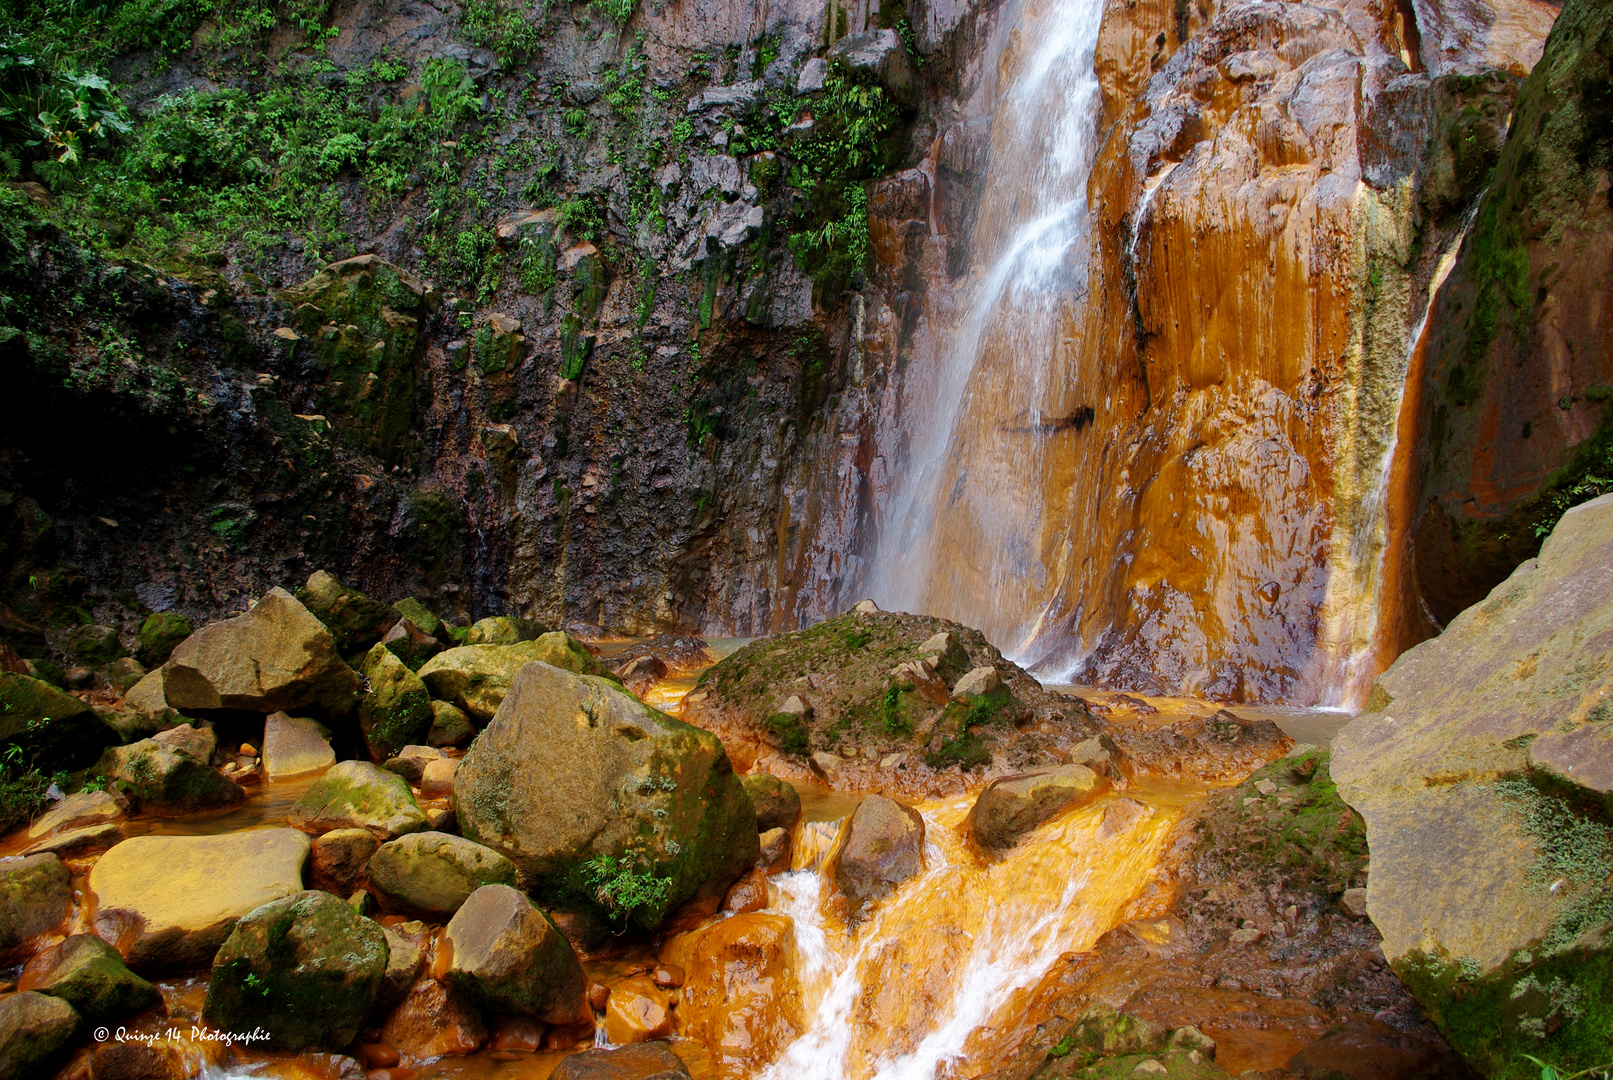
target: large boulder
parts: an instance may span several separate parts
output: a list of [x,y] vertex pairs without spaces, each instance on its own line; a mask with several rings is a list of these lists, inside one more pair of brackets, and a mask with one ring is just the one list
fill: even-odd
[[426,828],[427,820],[404,779],[371,763],[353,760],[336,764],[310,787],[292,808],[287,820],[296,828],[315,835],[335,829],[365,828],[384,840]]
[[342,660],[334,637],[319,619],[284,589],[273,588],[247,613],[203,627],[177,646],[163,670],[165,698],[176,709],[233,709],[265,713],[315,707],[336,715],[350,712],[359,686],[358,677]]
[[122,792],[148,812],[178,814],[231,805],[245,799],[245,791],[240,785],[186,751],[153,737],[125,746],[109,748],[98,768]]
[[71,1005],[62,999],[30,991],[0,997],[0,1080],[33,1080],[53,1074],[55,1065],[65,1054],[79,1026],[80,1018]]
[[92,708],[76,698],[40,680],[9,672],[0,672],[0,753],[11,753],[12,746],[18,748],[24,760],[45,771],[82,768],[93,763],[105,748],[120,741],[116,731],[102,720]]
[[1006,847],[1054,816],[1091,800],[1107,788],[1107,781],[1083,765],[1068,763],[994,780],[978,797],[968,819],[974,838],[983,846],[997,848]]
[[31,939],[55,928],[66,918],[73,900],[68,871],[54,854],[43,853],[21,858],[0,859],[0,957],[11,955]]
[[310,845],[307,835],[278,827],[212,836],[141,836],[128,839],[103,855],[89,873],[87,896],[93,914],[92,932],[116,947],[135,969],[192,968],[206,965],[242,916],[265,904],[300,891]]
[[391,606],[372,599],[346,585],[326,571],[320,570],[311,575],[303,587],[297,589],[296,598],[329,629],[343,655],[365,649],[378,642],[390,627],[400,620],[401,615]]
[[765,772],[750,773],[742,778],[742,784],[756,810],[758,831],[765,832],[775,828],[792,829],[801,815],[802,807],[800,796],[793,786],[784,781]]
[[367,683],[358,704],[359,721],[371,758],[378,762],[385,761],[407,744],[423,742],[434,723],[431,696],[420,678],[384,644],[376,644],[364,657],[359,667]]
[[536,639],[550,632],[548,628],[535,621],[511,616],[495,616],[480,620],[472,625],[466,633],[464,645],[510,645]]
[[496,883],[516,886],[519,872],[511,861],[492,849],[464,838],[439,832],[416,832],[382,845],[368,861],[369,885],[388,909],[438,921],[451,917],[466,901],[469,896],[483,886]]
[[539,662],[579,674],[615,679],[614,675],[594,658],[578,640],[564,633],[556,632],[543,635],[535,640],[511,645],[474,645],[447,650],[423,665],[418,674],[434,698],[452,702],[484,725],[496,713],[517,673],[528,663]]
[[516,677],[496,716],[473,744],[454,778],[454,801],[461,833],[507,855],[524,872],[536,895],[555,907],[578,905],[652,929],[673,909],[699,895],[715,898],[757,858],[756,813],[716,736],[657,712],[604,679],[574,674],[543,663],[530,663]]
[[35,990],[67,1001],[83,1017],[92,1021],[107,1020],[154,1005],[162,999],[154,986],[128,969],[118,951],[94,934],[76,934],[38,953],[24,968],[18,983],[18,990]]
[[1334,744],[1331,772],[1341,794],[1365,819],[1371,856],[1366,909],[1383,936],[1384,955],[1456,1049],[1483,1072],[1501,1072],[1530,1053],[1569,1071],[1613,1061],[1613,882],[1607,874],[1613,843],[1613,709],[1606,673],[1613,669],[1613,494],[1567,511],[1534,560],[1524,563],[1483,602],[1463,612],[1437,637],[1405,653],[1373,686],[1367,712],[1341,730]]
[[549,1024],[567,1025],[588,1017],[587,980],[575,953],[564,935],[519,891],[507,885],[489,884],[477,889],[456,912],[444,931],[453,956],[447,977],[448,984],[493,1012],[531,1016]]
[[192,634],[195,628],[191,620],[182,614],[171,612],[162,612],[149,615],[143,622],[138,635],[137,658],[149,668],[155,668],[167,660],[176,646]]
[[214,959],[202,1016],[213,1027],[223,1031],[267,1030],[266,1048],[287,1051],[341,1048],[352,1042],[373,1005],[388,963],[388,946],[380,925],[358,914],[348,902],[323,891],[306,891],[266,904],[240,919]]
[[331,766],[335,760],[328,729],[315,720],[290,716],[283,712],[276,712],[266,717],[262,748],[263,769],[271,781],[321,771]]
[[861,802],[845,823],[824,869],[824,875],[833,882],[853,914],[866,902],[882,898],[923,868],[925,827],[923,817],[915,810],[882,796],[871,796]]

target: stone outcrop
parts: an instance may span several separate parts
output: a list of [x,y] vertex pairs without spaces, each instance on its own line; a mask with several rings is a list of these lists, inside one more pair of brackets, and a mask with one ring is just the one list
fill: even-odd
[[[521,669],[496,715],[466,754],[454,780],[454,801],[461,833],[508,856],[526,875],[536,896],[556,907],[579,904],[653,929],[671,910],[701,894],[716,904],[729,884],[757,858],[756,814],[717,737],[649,708],[611,682],[534,662]],[[648,883],[627,903],[627,882]]]
[[507,885],[489,884],[476,889],[451,918],[444,934],[452,946],[452,959],[446,982],[494,1012],[531,1016],[549,1024],[567,1025],[589,1016],[584,972],[568,940],[521,892]]
[[359,687],[358,678],[341,659],[334,637],[315,616],[284,589],[273,588],[247,613],[202,628],[178,645],[164,668],[164,692],[169,705],[182,710],[235,709],[266,713],[316,707],[336,715],[350,712]]
[[1090,769],[1078,764],[1056,766],[995,780],[979,795],[969,815],[969,826],[977,842],[989,848],[1007,847],[1049,819],[1090,800],[1105,791],[1108,784]]
[[454,914],[473,892],[488,884],[517,885],[519,876],[514,864],[494,850],[461,837],[430,831],[413,833],[382,845],[368,862],[367,875],[370,886],[388,909],[441,922]]
[[267,903],[301,891],[310,844],[307,836],[294,830],[278,828],[211,836],[138,836],[117,845],[99,859],[89,874],[87,896],[94,909],[92,932],[114,946],[136,970],[198,968],[208,964],[241,917]]
[[328,893],[307,890],[264,905],[239,920],[213,961],[202,1018],[220,1031],[251,1031],[260,1027],[270,1034],[265,1049],[289,1051],[343,1048],[353,1041],[373,1005],[388,963],[388,947],[380,926],[356,913],[347,902]]
[[1613,595],[1613,496],[1605,496],[1566,512],[1539,552],[1481,602],[1455,618],[1441,635],[1404,654],[1374,685],[1368,709],[1335,740],[1332,773],[1341,793],[1364,817],[1372,856],[1366,909],[1383,935],[1383,952],[1453,1045],[1483,1071],[1494,1071],[1526,1054],[1550,1053],[1564,1068],[1585,1067],[1613,1056],[1605,998],[1579,998],[1571,988],[1607,985],[1613,974],[1609,889],[1603,852],[1613,840],[1607,801],[1613,790]]
[[381,838],[388,839],[426,828],[427,820],[404,779],[367,762],[345,761],[332,767],[310,787],[292,808],[287,820],[296,828],[315,835],[335,829],[364,828]]
[[450,649],[423,665],[418,674],[434,698],[452,703],[483,724],[492,719],[517,673],[528,663],[539,662],[579,674],[597,676],[615,680],[616,676],[596,660],[578,640],[566,634],[555,632],[513,645],[477,645]]

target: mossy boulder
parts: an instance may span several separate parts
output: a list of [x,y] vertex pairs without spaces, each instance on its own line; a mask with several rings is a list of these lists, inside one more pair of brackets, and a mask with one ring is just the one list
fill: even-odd
[[82,768],[93,763],[106,747],[120,741],[117,732],[84,702],[37,679],[9,672],[0,672],[0,753],[8,753],[13,746],[18,747],[24,760],[45,771]]
[[742,784],[756,810],[758,830],[764,832],[776,828],[791,829],[801,816],[802,806],[798,792],[788,783],[767,773],[753,773],[742,777]]
[[245,799],[245,791],[241,786],[190,753],[153,737],[129,745],[108,749],[96,768],[146,812],[177,814],[231,805]]
[[162,998],[152,984],[129,970],[117,950],[93,934],[75,934],[41,952],[25,965],[18,984],[18,990],[36,990],[67,1001],[83,1017],[92,1021],[110,1020],[158,1003]]
[[415,413],[420,364],[424,348],[423,323],[440,304],[437,291],[406,270],[370,253],[333,263],[302,284],[277,294],[277,299],[288,308],[297,350],[306,354],[304,363],[322,378],[317,393],[320,413],[337,417],[336,436],[352,448],[377,454],[388,466],[411,460],[419,445]]
[[477,889],[458,910],[444,931],[451,948],[452,962],[446,977],[449,985],[493,1012],[530,1016],[547,1023],[567,1025],[588,1017],[586,976],[568,940],[520,891],[506,885],[490,884]]
[[438,832],[421,832],[407,835],[381,846],[367,863],[369,885],[389,910],[438,921],[451,917],[474,891],[487,884],[518,885],[518,872],[514,864],[494,850],[464,838]]
[[381,638],[402,616],[392,607],[375,600],[347,586],[330,573],[320,570],[311,575],[303,587],[296,591],[295,597],[329,629],[343,655],[367,649]]
[[65,650],[77,663],[93,668],[105,664],[126,654],[116,628],[104,625],[87,625],[76,628],[68,634],[65,643]]
[[443,643],[418,627],[409,619],[401,618],[383,635],[382,642],[410,671],[417,671],[425,663],[445,649]]
[[176,646],[194,632],[195,626],[188,617],[174,612],[162,612],[149,615],[143,622],[138,635],[137,658],[149,668],[157,667],[167,660]]
[[475,741],[454,778],[454,803],[461,833],[508,856],[522,871],[536,896],[548,906],[583,909],[653,930],[671,910],[697,897],[716,899],[758,856],[755,810],[717,737],[650,708],[611,682],[534,661],[519,670],[497,714]]
[[1107,781],[1083,765],[1066,764],[1001,778],[992,782],[981,792],[970,812],[968,825],[977,842],[988,848],[1006,847],[1051,818],[1093,799],[1108,788]]
[[1525,1064],[1525,1054],[1547,1059],[1566,1073],[1613,1061],[1613,704],[1606,679],[1613,657],[1613,494],[1567,511],[1533,560],[1449,624],[1441,635],[1406,652],[1374,684],[1366,711],[1335,738],[1330,771],[1340,793],[1363,817],[1372,852],[1366,910],[1383,936],[1383,954],[1453,1046],[1482,1073],[1500,1077],[1539,1076]]
[[289,820],[294,827],[315,835],[341,828],[364,828],[384,840],[426,828],[427,820],[404,779],[369,762],[343,761],[334,766],[312,785],[291,810]]
[[0,997],[0,1077],[4,1080],[26,1080],[53,1075],[56,1066],[65,1056],[82,1020],[72,1006],[62,999],[30,991]]
[[0,957],[11,955],[31,939],[55,928],[66,918],[73,900],[68,871],[54,854],[44,853],[26,857],[0,860]]
[[334,715],[345,715],[352,710],[359,687],[358,676],[343,662],[334,636],[314,614],[284,589],[273,588],[245,614],[205,626],[178,645],[164,668],[164,694],[168,705],[181,710],[239,710],[264,713],[317,708]]
[[532,640],[510,645],[469,645],[447,650],[424,665],[418,674],[434,698],[450,702],[462,709],[477,721],[486,724],[497,711],[515,676],[527,663],[540,662],[578,674],[618,681],[576,638],[562,632],[551,632]]
[[372,647],[358,666],[367,684],[359,699],[358,718],[367,747],[373,761],[385,761],[406,745],[423,742],[433,723],[432,698],[422,680],[382,642]]
[[550,632],[548,627],[535,621],[511,616],[495,616],[480,620],[469,627],[464,640],[464,645],[511,645],[537,639]]
[[442,619],[416,598],[409,597],[393,603],[393,607],[402,616],[426,634],[446,644],[453,642],[447,626]]
[[435,700],[431,703],[433,718],[432,725],[427,735],[426,744],[435,747],[456,747],[465,745],[475,737],[476,729],[465,712],[452,704]]
[[264,905],[240,919],[214,959],[203,1011],[205,1021],[222,1031],[266,1030],[269,1036],[264,1048],[293,1052],[317,1049],[338,1050],[352,1042],[375,1001],[388,962],[388,947],[380,926],[355,912],[347,902],[326,892],[306,891]]

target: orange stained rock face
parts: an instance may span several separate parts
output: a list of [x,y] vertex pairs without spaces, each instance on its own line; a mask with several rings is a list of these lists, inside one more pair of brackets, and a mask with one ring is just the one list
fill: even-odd
[[612,987],[606,1007],[603,1025],[606,1037],[612,1044],[624,1045],[665,1037],[672,1032],[672,1015],[667,991],[657,986],[653,977],[635,976],[620,981]]
[[[735,915],[703,929],[673,936],[662,948],[662,960],[682,967],[687,975],[676,1012],[678,1034],[705,1047],[717,1075],[727,1078],[749,1077],[774,1060],[802,1029],[794,921],[790,916],[762,911]],[[619,988],[611,994],[614,1005]]]
[[429,977],[417,982],[403,1002],[388,1018],[381,1034],[381,1041],[394,1048],[406,1065],[417,1065],[425,1061],[448,1055],[472,1054],[486,1039],[488,1032],[481,1014],[443,984]]

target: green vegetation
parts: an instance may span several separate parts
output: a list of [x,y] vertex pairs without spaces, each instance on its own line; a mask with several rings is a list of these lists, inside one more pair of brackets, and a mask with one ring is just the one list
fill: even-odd
[[943,738],[940,749],[925,753],[925,764],[934,769],[945,769],[955,765],[968,772],[985,766],[991,762],[991,755],[983,740],[977,735],[967,731],[959,735]]
[[48,775],[26,764],[23,758],[22,748],[13,743],[0,762],[0,831],[10,829],[13,825],[31,820],[48,808],[50,801],[46,793],[53,782],[65,787],[66,774]]
[[604,908],[620,923],[635,920],[652,924],[658,922],[668,898],[672,882],[670,878],[658,878],[649,872],[635,870],[635,860],[627,854],[616,858],[602,854],[583,864],[581,871],[582,879],[594,900]]
[[805,755],[810,751],[809,732],[803,718],[797,714],[775,713],[766,718],[766,726],[779,740],[780,749],[792,754]]

